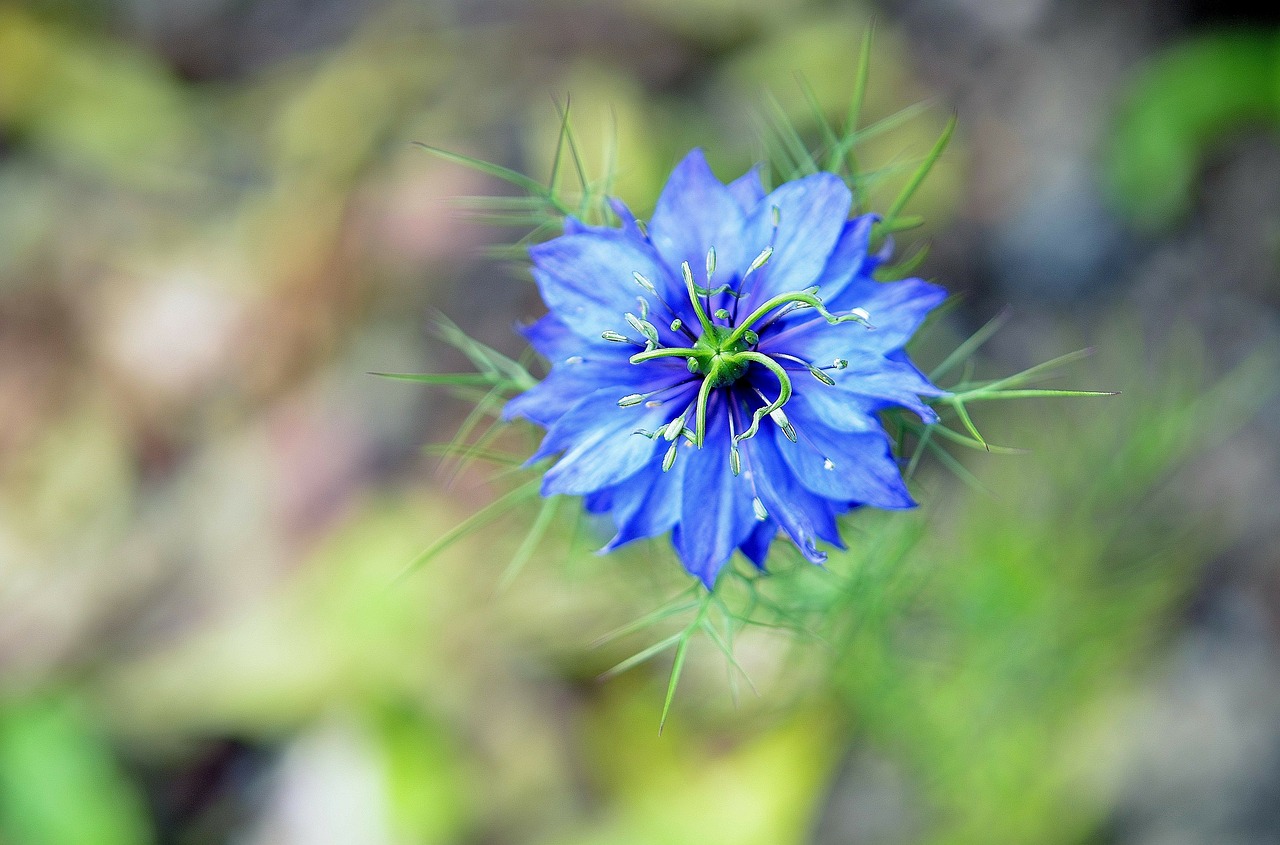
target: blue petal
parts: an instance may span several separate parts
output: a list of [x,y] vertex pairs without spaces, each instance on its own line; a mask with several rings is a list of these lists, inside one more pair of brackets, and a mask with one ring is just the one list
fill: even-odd
[[[670,530],[680,520],[686,461],[677,460],[669,471],[663,472],[660,465],[655,463],[615,488],[613,512],[617,533],[601,551],[609,551],[634,540],[654,536]],[[668,445],[663,441],[664,448]]]
[[[805,557],[815,564],[823,563],[828,556],[816,548],[815,539],[821,538],[843,548],[835,518],[836,504],[806,489],[799,483],[790,467],[785,462],[773,439],[762,434],[743,442],[744,472],[752,472],[760,498],[771,517],[775,519]],[[795,444],[785,441],[786,445],[794,448]]]
[[[812,420],[840,431],[857,432],[881,431],[882,427],[874,413],[884,407],[884,403],[876,399],[826,385],[813,380],[812,385],[797,386],[784,411],[797,427]],[[806,374],[798,378],[808,378]]]
[[[534,263],[532,271],[546,305],[566,327],[584,339],[598,340],[603,331],[612,330],[635,336],[622,315],[637,311],[637,298],[645,297],[652,313],[661,313],[659,302],[636,283],[632,273],[640,272],[671,302],[677,293],[684,298],[683,283],[675,282],[651,246],[618,229],[602,229],[557,238],[531,248],[530,255]],[[662,319],[654,323],[665,339],[676,340]]]
[[[621,224],[620,231],[641,240],[645,240],[635,216],[622,200],[610,196],[607,201],[611,209],[618,218]],[[619,227],[609,226],[598,226],[589,224],[572,215],[567,215],[563,222],[563,235],[570,235],[615,231],[619,231]]]
[[935,386],[912,364],[904,351],[897,350],[883,357],[861,356],[850,358],[847,370],[829,372],[836,384],[834,389],[846,395],[851,403],[861,404],[866,397],[873,400],[872,411],[892,406],[901,406],[912,410],[927,423],[937,422],[937,413],[919,398],[945,396],[947,392]]
[[551,314],[523,330],[534,348],[553,362],[552,370],[539,384],[510,400],[503,409],[502,419],[526,418],[547,428],[591,392],[607,387],[615,388],[614,401],[630,393],[645,393],[688,379],[689,375],[684,365],[674,359],[651,361],[642,366],[632,365],[627,358],[636,350],[632,346],[602,341],[589,342],[571,333]]
[[[762,338],[759,349],[767,354],[785,353],[825,368],[838,359],[845,359],[849,366],[843,370],[827,370],[839,390],[882,400],[875,409],[889,405],[901,405],[912,409],[928,422],[936,421],[936,415],[918,397],[945,395],[914,367],[901,349],[930,310],[945,298],[945,290],[916,279],[884,284],[860,279],[844,291],[839,298],[844,303],[831,305],[834,311],[853,307],[852,302],[864,302],[876,327],[873,331],[854,323],[831,325],[818,315],[805,316],[787,326],[785,322]],[[857,290],[866,294],[857,298]]]
[[874,258],[868,256],[870,234],[874,225],[879,219],[878,215],[866,214],[846,222],[818,281],[819,289],[818,295],[826,302],[831,302],[856,278],[869,278],[871,269],[876,262]]
[[[845,225],[852,197],[843,180],[833,174],[820,173],[784,184],[762,199],[748,218],[743,233],[745,262],[749,263],[767,246],[773,245],[774,251],[768,263],[746,283],[749,295],[743,305],[753,307],[778,294],[801,290],[817,283]],[[779,221],[776,236],[773,229],[774,207]]]
[[766,193],[760,177],[760,165],[753,167],[745,174],[732,182],[728,185],[728,191],[744,212],[751,212],[760,202],[764,197]]
[[624,202],[616,198],[608,198],[609,205],[621,222],[623,231],[630,235],[642,240],[646,239],[634,214]]
[[891,454],[887,436],[882,432],[841,432],[808,420],[798,443],[787,441],[776,426],[770,426],[770,433],[777,448],[804,488],[825,498],[889,509],[909,508],[915,505],[902,479],[897,465]]
[[536,351],[554,364],[574,356],[582,355],[584,346],[591,346],[605,352],[612,351],[616,354],[622,354],[622,350],[615,344],[611,344],[597,337],[589,343],[584,343],[584,339],[576,335],[560,320],[553,314],[547,314],[533,323],[518,329]]
[[723,397],[717,395],[709,408],[706,438],[702,449],[683,449],[677,461],[687,461],[681,519],[673,534],[673,541],[685,568],[711,589],[719,572],[739,545],[749,536],[756,526],[751,490],[746,477],[733,475],[730,464],[728,424]]
[[617,389],[608,387],[587,396],[554,423],[530,462],[535,462],[563,450],[560,460],[543,476],[542,495],[561,494],[580,495],[614,485],[633,475],[654,458],[662,439],[655,441],[635,433],[639,429],[654,430],[682,411],[693,394],[690,388],[672,392],[670,403],[651,408],[646,405],[624,408],[617,406]]
[[747,538],[740,546],[742,553],[759,569],[764,571],[767,556],[773,541],[777,535],[779,529],[778,524],[774,519],[770,518],[759,523]]
[[[547,428],[581,401],[584,396],[607,386],[614,403],[627,394],[650,391],[663,383],[654,379],[654,373],[641,371],[624,360],[619,366],[595,360],[563,364],[554,368],[544,379],[532,388],[508,401],[502,412],[503,420],[524,418]],[[688,377],[687,371],[675,375],[670,381],[676,380],[681,375]]]
[[586,494],[583,500],[585,509],[588,513],[595,514],[600,514],[609,511],[613,504],[613,488],[607,489]]
[[652,243],[675,273],[686,260],[700,283],[704,282],[706,256],[711,247],[715,246],[719,266],[731,271],[737,269],[742,259],[739,253],[740,235],[744,219],[743,209],[728,188],[714,176],[701,150],[695,148],[673,171],[658,200],[648,228]]
[[910,339],[929,312],[945,300],[948,294],[944,289],[916,278],[884,283],[877,282],[867,276],[860,276],[841,291],[838,296],[823,298],[827,307],[834,312],[846,311],[858,307],[868,311],[870,323],[876,327],[863,338],[862,348],[885,351],[901,347]]

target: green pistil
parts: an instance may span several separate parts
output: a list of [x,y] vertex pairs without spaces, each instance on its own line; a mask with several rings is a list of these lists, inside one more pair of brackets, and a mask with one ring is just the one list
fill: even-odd
[[[681,269],[687,295],[702,331],[696,340],[677,317],[672,323],[672,331],[683,331],[694,343],[688,347],[662,347],[643,307],[640,316],[625,315],[630,326],[646,338],[646,349],[629,357],[632,365],[667,357],[685,358],[689,372],[702,378],[694,404],[657,432],[643,434],[655,438],[660,434],[670,443],[663,461],[664,472],[673,466],[682,434],[700,449],[706,437],[708,404],[713,390],[732,386],[743,378],[753,363],[770,371],[779,381],[779,395],[771,401],[756,388],[763,405],[754,411],[750,426],[743,432],[731,432],[730,459],[735,476],[741,470],[739,443],[756,435],[763,419],[768,416],[793,443],[798,437],[782,408],[792,397],[793,387],[789,373],[775,358],[783,358],[800,364],[825,385],[835,384],[823,369],[843,369],[848,363],[838,358],[831,367],[820,367],[785,353],[772,357],[755,349],[761,330],[791,311],[802,308],[813,308],[830,324],[858,322],[869,326],[867,313],[858,308],[840,316],[830,312],[816,295],[816,288],[777,295],[762,304],[736,326],[719,326],[708,316],[712,296],[723,291],[709,288],[716,261],[714,250],[707,255],[707,288],[697,286],[688,262],[683,263]],[[647,397],[636,393],[618,400],[623,407],[637,405]],[[767,263],[773,249],[765,248],[746,275]],[[635,280],[650,293],[657,293],[653,285],[638,272]],[[605,332],[605,339],[639,343],[619,334]],[[717,309],[714,316],[721,320],[733,319],[729,310]],[[692,410],[693,431],[685,423]]]
[[704,309],[695,284],[689,262],[682,262],[682,274],[688,296],[704,332],[708,334],[712,333],[715,327]]
[[867,325],[867,315],[858,308],[846,315],[836,315],[827,310],[823,302],[811,290],[792,292],[773,297],[761,305],[736,327],[726,340],[729,344],[739,340],[749,331],[754,324],[768,315],[777,308],[794,303],[799,307],[813,307],[830,324],[849,322],[858,322]]

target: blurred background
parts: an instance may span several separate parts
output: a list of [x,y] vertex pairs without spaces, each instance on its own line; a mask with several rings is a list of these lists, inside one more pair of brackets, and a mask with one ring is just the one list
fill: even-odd
[[[874,843],[1268,843],[1280,841],[1280,354],[1280,15],[1243,2],[899,0],[860,4],[798,0],[544,0],[0,0],[0,843],[6,845],[506,843]],[[789,575],[789,594],[811,597],[813,637],[753,627],[738,632],[733,653],[750,685],[713,645],[695,639],[665,733],[657,735],[670,655],[602,681],[601,673],[688,622],[678,615],[597,646],[599,636],[666,603],[688,585],[661,543],[600,559],[589,552],[605,538],[566,501],[531,556],[525,541],[537,504],[510,511],[403,578],[406,562],[503,491],[502,467],[444,459],[429,449],[469,423],[474,397],[373,377],[370,371],[465,372],[467,360],[432,331],[437,311],[505,354],[522,353],[513,326],[542,312],[524,269],[489,254],[525,232],[478,223],[455,198],[509,192],[506,185],[411,146],[417,140],[546,177],[566,96],[588,162],[617,151],[617,194],[646,213],[673,163],[699,145],[725,180],[760,161],[766,95],[805,133],[818,131],[797,73],[832,119],[844,113],[864,31],[876,25],[862,154],[884,166],[920,158],[953,110],[961,119],[954,143],[909,208],[928,222],[898,245],[931,248],[919,271],[961,297],[913,350],[926,369],[1007,305],[1011,316],[978,357],[977,374],[993,378],[1087,346],[1097,351],[1052,384],[1123,392],[1110,400],[1043,400],[976,410],[985,435],[1029,452],[925,459],[917,487],[926,507],[909,514],[855,514],[830,569]],[[870,195],[885,204],[897,189],[893,172]],[[511,560],[529,558],[504,588]]]

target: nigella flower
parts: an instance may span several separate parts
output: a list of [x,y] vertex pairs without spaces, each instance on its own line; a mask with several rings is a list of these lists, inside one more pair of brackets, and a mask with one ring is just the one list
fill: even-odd
[[910,363],[902,347],[945,292],[918,279],[879,284],[870,275],[881,259],[867,250],[873,215],[850,218],[851,194],[841,178],[826,173],[800,178],[766,194],[755,171],[725,186],[714,175],[697,149],[674,170],[646,228],[617,202],[621,228],[594,227],[569,219],[562,236],[532,248],[533,274],[550,313],[525,330],[534,348],[553,364],[547,379],[507,404],[505,415],[530,419],[548,430],[534,460],[560,455],[544,477],[541,493],[582,495],[589,512],[610,514],[618,532],[605,548],[669,532],[681,562],[709,588],[736,549],[762,568],[771,542],[782,532],[815,564],[826,560],[818,540],[843,549],[836,518],[853,507],[905,508],[914,506],[876,412],[895,405],[910,409],[929,423],[937,418],[922,398],[944,394]]

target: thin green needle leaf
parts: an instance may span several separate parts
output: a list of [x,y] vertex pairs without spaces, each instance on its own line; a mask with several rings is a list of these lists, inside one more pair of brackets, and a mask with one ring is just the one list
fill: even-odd
[[965,406],[964,402],[954,397],[952,397],[948,403],[955,411],[957,415],[965,427],[976,440],[985,448],[990,452],[990,448],[974,424],[969,415]]
[[556,194],[560,168],[567,134],[569,129],[569,114],[568,103],[562,111],[558,103],[553,100],[553,104],[559,114],[561,123],[552,162],[552,167],[548,182],[547,189],[552,195]]
[[545,207],[545,200],[540,197],[526,195],[522,196],[500,196],[464,195],[450,198],[449,202],[454,205],[466,209],[475,208],[479,209],[536,211]]
[[1017,387],[1032,381],[1038,377],[1068,364],[1091,356],[1095,352],[1092,347],[1071,352],[1034,366],[1020,372],[984,385],[984,390],[997,390],[1012,387]]
[[915,192],[919,187],[945,150],[953,134],[957,122],[957,118],[954,113],[949,119],[938,139],[920,167],[911,178],[885,215],[886,219],[893,219],[897,217]]
[[904,473],[904,477],[909,480],[913,477],[918,467],[920,460],[924,453],[930,441],[937,426],[927,426],[921,435],[906,469]]
[[[524,460],[518,456],[507,453],[489,449],[468,447],[465,451],[473,460],[483,460],[501,466],[516,468],[524,466]],[[443,457],[458,459],[463,455],[453,444],[430,444],[422,448],[423,454],[428,456]]]
[[674,658],[659,725],[659,735],[662,734],[669,713],[684,664],[692,631],[687,631],[678,644]]
[[1009,317],[1009,310],[1005,309],[999,313],[955,349],[950,355],[929,374],[929,379],[935,383],[958,364],[967,360],[1000,329]]
[[855,140],[859,143],[894,129],[922,114],[932,107],[932,101],[926,100],[906,107],[871,124],[857,132]]
[[[464,445],[459,441],[456,445],[460,447],[454,454],[454,464],[444,482],[446,488],[450,487],[463,472],[477,460],[483,460],[483,452],[490,451],[488,447],[493,443],[508,424],[499,417],[477,438],[473,442]],[[483,412],[488,413],[495,409],[486,406]],[[522,463],[512,468],[517,470],[524,465]]]
[[838,145],[839,140],[818,99],[812,87],[805,76],[801,73],[796,73],[797,82],[808,105],[813,119],[818,128],[825,149],[832,150]]
[[[369,375],[390,379],[433,385],[458,386],[487,386],[498,387],[503,385],[501,381],[494,382],[499,377],[493,373],[474,373],[458,374],[404,373],[370,372]],[[510,384],[509,389],[519,389]]]
[[598,647],[658,623],[677,614],[696,608],[700,603],[696,600],[686,602],[670,604],[662,607],[640,618],[619,627],[597,638],[593,643],[593,647]]
[[874,23],[871,23],[864,34],[854,83],[845,128],[846,135],[852,136],[856,135],[868,84],[871,60],[871,51],[874,35]]
[[952,455],[936,443],[930,443],[929,447],[941,462],[964,483],[972,489],[984,495],[994,497],[994,493],[982,483]]
[[923,263],[930,251],[930,244],[922,243],[910,254],[895,264],[876,268],[873,274],[874,278],[880,281],[894,281],[914,274]]
[[731,644],[725,640],[710,620],[704,620],[701,625],[702,629],[723,654],[730,666],[738,672],[747,683],[755,695],[759,696],[759,690],[743,667],[738,662],[734,656]]
[[968,437],[941,424],[935,424],[928,429],[940,436],[951,441],[975,450],[983,450],[996,454],[1014,455],[1021,454],[1027,454],[1029,450],[991,444]]
[[770,94],[766,102],[769,109],[769,120],[775,139],[781,147],[775,145],[775,153],[786,154],[789,163],[776,160],[772,161],[775,167],[785,175],[788,180],[818,172],[818,167],[805,143],[777,99]]
[[546,534],[560,502],[560,497],[553,496],[544,501],[534,522],[522,543],[508,564],[498,583],[498,590],[505,590],[522,570]]
[[687,629],[670,636],[659,642],[652,645],[624,660],[602,673],[601,678],[606,679],[619,675],[649,660],[683,640],[687,641],[688,633]]
[[1067,397],[1103,397],[1121,395],[1118,391],[1055,390],[1050,389],[1009,389],[1011,390],[980,391],[964,397],[964,402],[987,401],[1009,399]]
[[862,198],[864,190],[860,177],[857,152],[858,128],[869,78],[871,49],[874,33],[874,24],[868,26],[864,34],[854,83],[845,123],[844,135],[834,146],[828,159],[828,170],[842,175],[847,173],[846,179],[854,194],[855,210],[860,214],[864,209]]
[[578,181],[583,191],[588,191],[591,183],[587,175],[580,151],[569,120],[570,103],[567,99],[562,115],[567,130],[566,137],[571,158]]
[[467,518],[444,534],[407,564],[395,580],[399,581],[468,534],[516,507],[527,499],[537,495],[542,479],[535,479],[510,491]]
[[497,228],[514,228],[529,229],[540,226],[548,220],[553,220],[558,225],[561,218],[550,218],[545,215],[532,212],[522,214],[497,212],[472,211],[467,213],[467,219]]
[[514,382],[521,390],[527,390],[539,383],[527,370],[513,359],[471,338],[455,324],[442,314],[435,315],[437,333],[446,342],[458,349],[483,373],[502,375]]
[[895,218],[882,220],[879,224],[879,230],[882,235],[892,234],[917,228],[925,223],[925,218],[920,215],[906,215]]
[[572,212],[566,207],[541,184],[525,175],[506,167],[419,142],[413,142],[415,146],[420,147],[435,155],[502,180],[522,189],[530,194],[541,198],[562,215],[567,215]]

